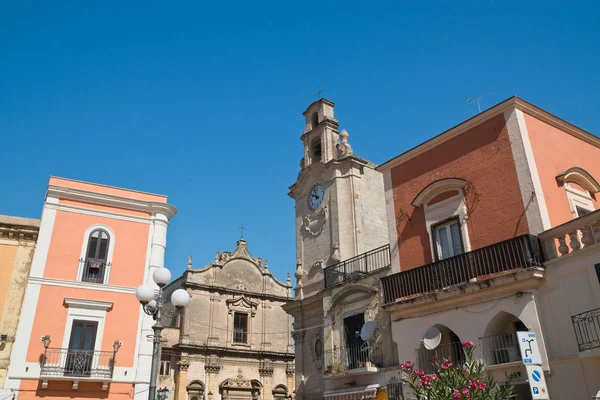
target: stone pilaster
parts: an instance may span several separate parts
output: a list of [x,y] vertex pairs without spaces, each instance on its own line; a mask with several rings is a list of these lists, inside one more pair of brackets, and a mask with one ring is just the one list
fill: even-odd
[[218,393],[218,389],[216,385],[218,384],[218,376],[222,366],[218,358],[208,357],[205,364],[205,369],[207,376],[207,394],[212,392],[212,399],[209,399],[208,395],[206,399],[212,400],[217,398],[216,395]]
[[271,361],[266,360],[261,362],[259,368],[259,373],[261,377],[261,382],[263,386],[262,395],[263,400],[271,400],[271,390],[272,392],[271,383],[274,368]]
[[294,362],[289,362],[286,366],[286,375],[288,392],[288,396],[292,394],[294,392],[295,388],[295,367]]
[[178,372],[177,370],[177,376],[175,384],[175,400],[186,400],[187,380],[187,376],[189,365],[189,360],[186,358],[184,358],[177,363]]

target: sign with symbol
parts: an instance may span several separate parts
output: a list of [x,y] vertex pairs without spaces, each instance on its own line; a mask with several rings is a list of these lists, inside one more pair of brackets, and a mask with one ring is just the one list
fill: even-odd
[[539,400],[537,399],[545,400],[549,399],[549,395],[547,385],[546,385],[544,373],[541,366],[535,365],[527,365],[526,368],[528,376],[528,379],[531,390],[533,400]]
[[517,332],[517,336],[520,348],[522,359],[524,364],[529,365],[541,365],[542,363],[541,356],[538,345],[536,336],[535,332]]

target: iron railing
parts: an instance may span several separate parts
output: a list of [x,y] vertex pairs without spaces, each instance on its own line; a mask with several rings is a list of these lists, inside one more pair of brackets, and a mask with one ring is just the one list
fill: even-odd
[[512,271],[534,267],[543,267],[543,259],[538,240],[534,235],[523,235],[514,238],[456,256],[381,278],[384,295],[384,304],[391,304],[400,300],[449,288],[455,286],[464,285],[478,279],[486,279]]
[[460,342],[455,342],[443,345],[440,345],[433,350],[429,350],[423,347],[416,350],[416,358],[419,369],[423,370],[425,374],[432,374],[437,372],[438,367],[435,363],[436,359],[442,361],[445,359],[450,361],[455,365],[460,365],[464,363],[466,359],[465,353]]
[[571,317],[578,343],[579,351],[584,351],[596,348],[600,348],[600,308],[578,314]]
[[491,335],[479,338],[480,343],[484,359],[486,365],[496,365],[519,361],[521,360],[521,357],[516,333],[503,333],[501,334]]
[[358,279],[362,276],[390,266],[390,246],[388,244],[359,255],[326,268],[324,272],[325,284],[326,288],[332,286],[351,280]]
[[384,352],[379,341],[371,345],[368,341],[363,343],[347,346],[337,347],[331,350],[324,351],[324,360],[326,369],[325,374],[333,374],[361,368],[371,367],[382,368],[389,367],[395,365],[395,361],[392,352]]
[[84,264],[81,280],[82,282],[97,283],[104,283],[104,279],[106,271],[108,264],[104,262],[91,259],[86,260],[81,260]]
[[115,352],[109,351],[81,350],[61,348],[48,348],[45,352],[41,368],[41,376],[58,376],[81,377],[104,379],[111,379],[113,374],[115,356]]
[[236,343],[247,343],[248,341],[248,334],[247,330],[241,329],[234,329],[233,332],[233,342]]

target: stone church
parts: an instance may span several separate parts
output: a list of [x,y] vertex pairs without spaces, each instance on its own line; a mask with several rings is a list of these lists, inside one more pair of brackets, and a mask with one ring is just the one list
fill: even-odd
[[301,136],[304,155],[296,181],[290,188],[289,195],[295,200],[296,224],[296,251],[297,255],[295,297],[294,301],[286,303],[283,308],[294,317],[294,339],[296,355],[296,400],[326,399],[339,400],[396,398],[387,387],[397,374],[397,352],[391,334],[389,314],[381,308],[380,278],[391,273],[390,252],[383,177],[374,164],[357,156],[350,145],[348,131],[338,131],[338,122],[334,117],[334,103],[322,98],[310,105],[304,113],[305,128]]
[[234,251],[217,253],[215,259],[202,268],[194,268],[190,257],[187,269],[182,276],[164,288],[166,299],[176,288],[185,288],[192,297],[184,315],[165,320],[164,338],[158,385],[159,393],[168,394],[169,398],[177,400],[279,400],[291,398],[294,388],[294,351],[291,339],[291,318],[281,307],[292,299],[289,273],[286,283],[278,281],[269,270],[268,261],[252,256],[244,239],[240,239]]

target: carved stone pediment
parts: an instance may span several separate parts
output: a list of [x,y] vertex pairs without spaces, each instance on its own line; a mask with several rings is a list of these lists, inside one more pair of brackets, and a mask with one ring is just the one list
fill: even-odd
[[230,315],[235,309],[246,309],[254,316],[258,307],[258,303],[252,301],[242,294],[241,296],[231,299],[225,300],[228,307]]
[[238,369],[238,375],[234,378],[230,378],[222,383],[221,388],[232,389],[244,388],[248,389],[252,389],[252,384],[250,380],[245,378],[242,373],[242,369]]

